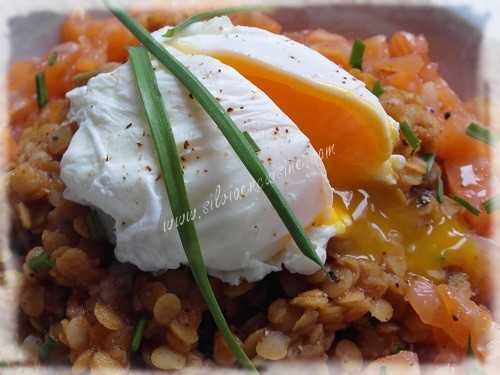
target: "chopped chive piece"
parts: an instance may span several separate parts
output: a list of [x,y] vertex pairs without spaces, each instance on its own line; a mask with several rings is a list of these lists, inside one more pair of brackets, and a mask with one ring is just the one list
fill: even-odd
[[249,143],[233,121],[215,98],[197,78],[181,63],[157,41],[150,34],[147,30],[124,11],[109,5],[109,0],[104,0],[110,10],[147,49],[153,55],[178,79],[193,96],[217,125],[249,172],[262,189],[285,225],[301,252],[322,268],[322,263],[314,250],[312,243],[305,233],[300,222],[291,209],[284,197],[278,189]]
[[354,68],[361,70],[362,70],[363,57],[365,49],[365,44],[360,40],[355,40],[353,44],[353,45],[350,58],[350,65]]
[[426,163],[426,175],[429,175],[431,171],[435,161],[436,155],[434,154],[423,154],[422,156],[421,154],[421,159],[425,161]]
[[381,84],[380,80],[377,80],[374,84],[372,91],[372,92],[376,97],[380,97],[384,92],[383,88]]
[[414,151],[415,151],[419,148],[420,144],[420,140],[419,139],[413,131],[411,127],[410,127],[408,123],[404,121],[400,123],[400,128],[405,140],[412,149]]
[[132,341],[131,346],[131,350],[132,352],[136,352],[139,350],[142,340],[145,326],[147,321],[146,318],[141,318],[137,324],[134,329]]
[[[150,128],[169,201],[174,218],[180,217],[191,210],[187,192],[183,177],[183,172],[176,146],[173,132],[167,117],[148,52],[144,47],[134,47],[129,49],[130,60],[143,105],[146,118]],[[223,334],[227,345],[243,367],[252,371],[256,371],[254,366],[234,337],[224,317],[210,284],[195,226],[193,221],[186,221],[178,227],[178,233],[195,280],[207,304],[217,326]]]
[[57,62],[58,54],[59,53],[55,52],[55,51],[50,54],[49,53],[48,59],[47,61],[49,66],[52,66]]
[[91,71],[79,73],[73,76],[72,79],[77,85],[84,85],[92,78],[96,76],[99,72],[98,70],[93,70]]
[[441,205],[444,201],[444,186],[443,182],[442,177],[443,176],[439,175],[436,181],[436,199]]
[[499,209],[500,209],[500,196],[495,196],[484,202],[482,206],[488,214],[490,214]]
[[469,333],[467,344],[467,353],[466,353],[468,357],[475,357],[474,351],[473,351],[471,335]]
[[466,134],[473,138],[478,140],[486,144],[493,145],[496,143],[496,139],[489,129],[482,127],[476,123],[472,122],[471,122],[466,129]]
[[256,152],[260,152],[261,150],[249,133],[246,131],[244,131],[243,134],[254,150]]
[[192,24],[201,21],[216,17],[234,13],[249,11],[262,10],[269,10],[271,7],[261,6],[237,6],[235,7],[230,7],[212,10],[196,14],[170,29],[162,36],[167,37],[171,37],[180,32],[184,30]]
[[35,256],[28,261],[28,265],[30,269],[34,272],[41,272],[49,270],[54,267],[55,263],[54,262],[49,256],[46,252],[43,252],[38,255]]
[[41,109],[46,105],[48,101],[48,97],[46,85],[45,80],[45,76],[44,72],[38,72],[35,77],[36,85],[36,91],[38,108]]
[[105,235],[104,228],[98,213],[94,210],[90,210],[90,211],[87,216],[86,220],[87,226],[89,230],[89,235],[91,239],[95,241],[99,241],[105,239]]
[[459,196],[453,196],[452,199],[463,207],[468,211],[474,215],[478,216],[480,213],[480,209],[479,209],[463,198]]
[[56,341],[49,336],[47,336],[44,343],[40,345],[39,349],[38,350],[39,359],[42,361],[46,361],[49,357],[52,350],[56,347],[57,343],[57,341]]

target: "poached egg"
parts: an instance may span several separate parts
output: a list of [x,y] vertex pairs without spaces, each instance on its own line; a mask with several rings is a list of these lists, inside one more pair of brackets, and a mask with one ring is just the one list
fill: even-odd
[[[172,74],[157,61],[153,60],[156,78],[177,144],[192,211],[177,219],[173,217],[157,163],[153,145],[129,62],[112,72],[100,74],[81,87],[67,94],[71,104],[68,120],[78,122],[79,128],[61,162],[61,176],[66,185],[66,198],[98,209],[107,220],[103,220],[116,245],[115,254],[119,261],[133,263],[146,272],[177,268],[187,262],[176,228],[184,219],[195,222],[208,273],[230,284],[238,284],[241,280],[256,281],[283,267],[294,273],[311,274],[318,270],[318,266],[301,254],[272,206],[211,119]],[[152,34],[196,76],[217,99],[240,129],[249,133],[260,149],[258,156],[306,230],[320,259],[325,261],[328,239],[344,231],[347,222],[334,208],[331,181],[347,184],[373,179],[393,182],[393,149],[398,127],[362,83],[316,52],[285,37],[254,28],[233,26],[226,16],[192,25],[173,39],[163,38],[166,28]]]

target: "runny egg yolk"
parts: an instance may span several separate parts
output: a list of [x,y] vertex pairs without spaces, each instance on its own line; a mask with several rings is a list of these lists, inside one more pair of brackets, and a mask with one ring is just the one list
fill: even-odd
[[470,237],[464,225],[458,219],[449,217],[436,208],[424,216],[412,201],[407,201],[397,188],[386,186],[340,193],[336,196],[334,205],[338,211],[348,211],[353,221],[333,244],[337,253],[359,257],[367,257],[380,260],[387,255],[404,256],[408,271],[441,281],[444,269],[456,267],[466,272],[474,278],[480,278],[485,266],[475,243]]
[[240,55],[215,53],[211,56],[232,67],[267,94],[299,127],[310,140],[320,155],[328,153],[328,157],[323,159],[330,181],[337,186],[348,187],[373,178],[383,163],[390,157],[392,150],[391,134],[386,125],[372,108],[350,92],[338,87],[326,87],[308,82]]
[[[456,266],[475,278],[480,278],[485,266],[479,256],[476,244],[471,240],[464,226],[459,220],[445,216],[438,208],[429,215],[422,215],[414,202],[407,202],[397,188],[386,185],[365,190],[353,190],[336,197],[334,208],[316,220],[316,224],[333,224],[337,226],[336,252],[347,255],[380,259],[388,254],[405,257],[409,272],[440,280],[445,268]],[[390,157],[392,150],[392,144],[388,137],[386,124],[380,124],[380,120],[369,107],[348,93],[338,89],[332,90],[305,82],[240,55],[230,54],[216,54],[212,56],[234,68],[267,94],[299,127],[309,138],[319,154],[333,145],[333,154],[323,159],[330,181],[334,187],[352,189],[356,186],[366,186],[364,177],[372,178],[374,170]]]

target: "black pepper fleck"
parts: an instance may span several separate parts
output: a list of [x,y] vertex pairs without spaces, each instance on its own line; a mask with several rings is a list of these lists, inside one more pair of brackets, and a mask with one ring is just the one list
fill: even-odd
[[189,144],[188,140],[186,140],[183,145],[184,149],[187,150],[189,146]]
[[228,107],[230,108],[227,108],[227,112],[233,112],[234,109],[232,107]]
[[129,129],[132,125],[132,123],[129,123],[125,128],[125,129]]
[[451,117],[451,112],[447,111],[449,112],[445,112],[444,115],[444,119],[447,120]]
[[144,145],[140,142],[137,142],[137,147],[139,147],[139,148],[143,146]]

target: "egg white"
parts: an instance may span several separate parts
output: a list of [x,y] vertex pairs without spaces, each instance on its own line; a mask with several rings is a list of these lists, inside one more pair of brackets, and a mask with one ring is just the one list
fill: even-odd
[[[69,119],[80,125],[61,161],[61,176],[67,187],[64,197],[97,208],[113,219],[113,230],[116,243],[115,254],[119,261],[133,263],[146,272],[177,268],[187,261],[175,226],[170,228],[172,214],[155,156],[151,137],[144,116],[131,68],[128,62],[111,73],[102,74],[90,80],[88,85],[71,91],[67,96],[71,103]],[[153,60],[157,80],[172,127],[184,169],[184,177],[191,206],[196,210],[195,221],[208,273],[234,285],[242,280],[255,281],[284,266],[293,272],[311,274],[319,268],[300,253],[265,195],[255,185],[254,181],[215,124],[178,81],[161,64]],[[260,147],[259,157],[310,236],[319,257],[324,261],[326,244],[336,231],[334,224],[312,226],[313,221],[332,206],[332,190],[320,157],[294,123],[260,90],[231,68],[208,56],[186,54],[170,46],[166,47],[191,71],[220,102],[240,129],[248,132]],[[153,35],[163,42],[162,30]],[[226,202],[221,205],[223,193],[226,193]],[[241,192],[235,200],[236,191]]]

